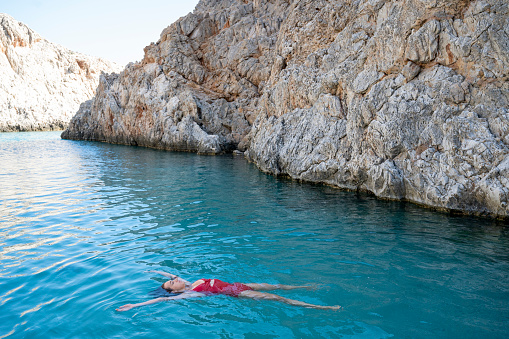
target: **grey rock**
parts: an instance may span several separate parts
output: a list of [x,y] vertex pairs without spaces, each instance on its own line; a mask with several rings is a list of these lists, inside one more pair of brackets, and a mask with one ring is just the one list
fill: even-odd
[[436,20],[430,20],[417,31],[410,35],[408,39],[406,54],[406,57],[410,60],[417,63],[426,63],[435,59],[438,49],[438,38],[441,28],[440,22]]
[[375,70],[365,70],[360,72],[353,82],[353,91],[360,94],[364,93],[375,83],[383,77],[383,73],[379,72]]
[[419,66],[411,61],[409,61],[402,70],[401,73],[405,78],[407,82],[410,81],[416,77],[419,73],[421,69],[420,66]]
[[376,0],[346,1],[261,1],[201,0],[195,11],[164,30],[159,41],[147,47],[143,62],[129,65],[120,75],[102,77],[94,100],[83,104],[63,136],[67,138],[89,139],[211,154],[237,150],[268,173],[355,190],[368,191],[387,199],[402,199],[441,209],[505,218],[509,218],[509,81],[509,10],[504,0],[414,0],[403,2]]

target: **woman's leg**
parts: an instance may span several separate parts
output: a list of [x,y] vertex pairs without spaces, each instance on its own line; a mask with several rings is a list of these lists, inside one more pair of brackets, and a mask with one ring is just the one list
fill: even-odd
[[244,285],[246,285],[252,288],[253,290],[258,291],[267,291],[280,289],[285,290],[290,290],[302,288],[312,289],[315,287],[313,286],[308,286],[310,285],[302,286],[283,285],[281,284],[274,285],[263,283],[248,283]]
[[322,309],[327,309],[338,310],[342,308],[341,306],[324,306],[311,304],[300,301],[290,299],[279,296],[274,294],[266,293],[251,290],[249,291],[244,291],[239,294],[240,298],[241,297],[249,298],[259,300],[273,300],[283,302],[295,306],[300,306],[309,308]]

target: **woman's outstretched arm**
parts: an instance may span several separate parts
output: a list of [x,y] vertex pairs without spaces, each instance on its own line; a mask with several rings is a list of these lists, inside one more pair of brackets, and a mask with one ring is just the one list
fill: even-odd
[[177,277],[177,275],[176,275],[162,271],[154,270],[147,270],[146,273],[156,273],[162,275],[171,279],[173,279]]
[[154,270],[149,270],[144,272],[149,273],[156,273],[164,276],[171,279],[179,278],[185,282],[187,283],[191,283],[190,282],[176,275],[162,271]]
[[141,303],[133,304],[127,304],[120,307],[115,310],[117,311],[126,311],[131,309],[137,307],[153,304],[164,301],[175,300],[190,298],[196,297],[200,297],[205,296],[204,294],[196,292],[185,292],[181,294],[176,296],[168,297],[162,297],[154,299],[149,300]]

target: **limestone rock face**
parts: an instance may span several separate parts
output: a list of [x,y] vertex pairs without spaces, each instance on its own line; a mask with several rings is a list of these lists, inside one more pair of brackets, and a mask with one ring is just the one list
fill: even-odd
[[11,131],[26,131],[64,129],[79,107],[80,103],[93,97],[101,72],[111,72],[120,70],[119,66],[100,59],[73,52],[62,47],[51,43],[44,39],[28,27],[5,14],[0,15],[0,132]]
[[213,154],[238,149],[266,172],[308,181],[325,183],[344,188],[371,192],[382,198],[402,199],[437,208],[505,218],[509,216],[509,6],[506,0],[409,0],[404,2],[384,0],[324,0],[306,1],[272,0],[202,0],[193,12],[165,29],[158,42],[147,47],[142,63],[130,64],[120,75],[102,76],[95,99],[82,105],[63,137],[96,140]]

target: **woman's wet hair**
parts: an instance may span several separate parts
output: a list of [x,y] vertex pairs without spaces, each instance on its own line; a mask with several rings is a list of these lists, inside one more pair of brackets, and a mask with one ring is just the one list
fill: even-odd
[[166,288],[164,287],[165,283],[164,282],[161,286],[161,288],[165,290],[170,293],[171,293],[174,291],[170,288]]
[[152,298],[167,297],[176,295],[175,293],[169,290],[165,289],[161,286],[160,286],[156,288],[156,289],[149,292],[148,291],[149,296],[154,297]]

